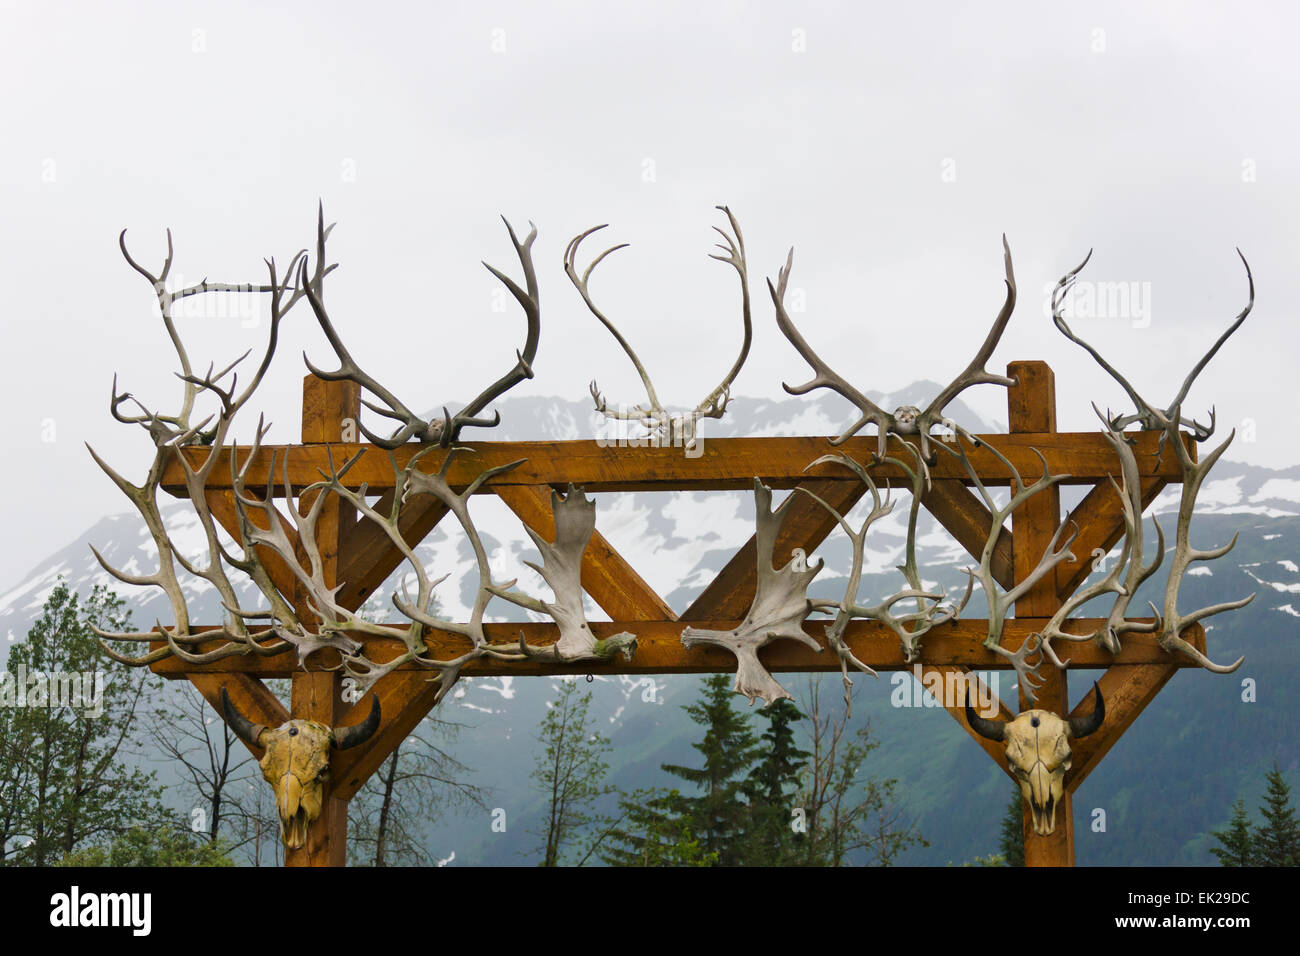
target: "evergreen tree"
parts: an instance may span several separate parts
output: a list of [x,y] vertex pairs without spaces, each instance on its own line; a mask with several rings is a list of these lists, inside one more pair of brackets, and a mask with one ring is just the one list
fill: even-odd
[[123,599],[98,584],[83,605],[60,578],[25,641],[12,647],[0,688],[6,707],[5,743],[0,749],[0,816],[4,829],[4,863],[46,866],[85,846],[103,842],[138,825],[153,829],[168,825],[155,775],[129,765],[126,758],[135,739],[147,690],[156,690],[158,679],[146,670],[130,670],[108,664],[93,628],[118,631],[131,629]]
[[[611,749],[611,742],[594,730],[594,721],[589,714],[592,695],[590,691],[578,694],[576,681],[567,680],[562,682],[558,697],[552,702],[542,725],[540,737],[545,749],[539,756],[532,777],[546,797],[546,826],[539,834],[543,837],[543,856],[540,866],[559,866],[564,851],[579,833],[605,821],[591,811],[596,800],[614,791],[603,782],[609,766],[603,758]],[[587,860],[594,848],[590,846],[580,859]]]
[[685,708],[692,720],[706,728],[703,740],[691,745],[704,756],[704,766],[699,768],[663,764],[663,771],[695,785],[700,795],[681,797],[681,807],[690,823],[690,831],[701,839],[705,854],[715,854],[719,866],[741,865],[745,863],[743,841],[749,810],[742,788],[755,757],[756,740],[746,715],[733,708],[732,677],[718,673],[704,681],[702,700]]
[[1017,786],[1002,820],[1000,830],[1000,854],[1006,866],[1013,867],[1021,867],[1025,866],[1024,857],[1023,798]]
[[1254,855],[1254,844],[1250,825],[1247,817],[1244,800],[1238,799],[1233,805],[1232,817],[1227,829],[1222,831],[1213,831],[1211,835],[1222,845],[1209,850],[1219,859],[1221,865],[1227,867],[1241,867],[1253,865]]
[[620,797],[618,818],[609,828],[599,854],[607,864],[618,866],[682,866],[699,867],[716,865],[718,853],[705,850],[696,832],[677,789],[642,789]]
[[799,789],[801,773],[808,764],[809,752],[801,749],[795,744],[795,724],[805,717],[789,699],[783,699],[772,704],[760,713],[768,722],[768,727],[761,736],[762,743],[757,750],[758,762],[750,772],[743,788],[750,807],[745,842],[745,865],[789,866],[798,861],[808,841],[804,832],[793,829],[792,796]]
[[62,858],[54,865],[74,867],[233,867],[235,863],[224,840],[196,839],[184,832],[166,828],[153,830],[135,827],[115,837],[109,842],[80,849]]
[[1264,804],[1260,809],[1265,821],[1264,825],[1256,828],[1254,836],[1254,864],[1261,866],[1300,866],[1300,831],[1290,801],[1290,791],[1275,761],[1273,769],[1267,775],[1267,790]]

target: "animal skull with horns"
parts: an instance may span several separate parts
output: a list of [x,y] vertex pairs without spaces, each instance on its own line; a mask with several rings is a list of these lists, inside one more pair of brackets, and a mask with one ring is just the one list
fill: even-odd
[[1056,809],[1064,795],[1064,775],[1072,767],[1070,741],[1090,735],[1100,728],[1105,718],[1105,703],[1098,686],[1094,682],[1094,709],[1088,716],[1064,718],[1045,710],[1033,709],[1022,712],[1014,720],[1006,721],[986,718],[979,715],[972,706],[968,695],[965,711],[970,727],[985,738],[1005,743],[1008,766],[1018,780],[1024,800],[1030,805],[1035,832],[1040,836],[1054,833]]
[[221,695],[223,714],[229,726],[245,744],[265,750],[259,762],[264,777],[274,790],[281,826],[282,840],[288,848],[297,849],[304,845],[309,825],[320,816],[324,801],[324,784],[328,776],[331,749],[344,750],[364,743],[374,735],[380,723],[381,711],[378,698],[374,696],[370,713],[360,725],[335,729],[315,721],[292,719],[273,729],[253,722],[237,710],[223,687]]

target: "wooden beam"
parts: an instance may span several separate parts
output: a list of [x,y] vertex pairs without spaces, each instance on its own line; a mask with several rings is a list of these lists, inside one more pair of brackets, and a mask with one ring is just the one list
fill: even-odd
[[[1002,768],[1009,778],[1015,779],[1008,768],[1005,757],[1005,745],[981,736],[970,727],[965,714],[965,701],[957,702],[955,706],[950,706],[950,701],[941,698],[940,702],[948,712],[976,743]],[[924,664],[922,668],[922,676],[935,673],[947,684],[950,675],[959,676],[976,684],[976,699],[986,699],[991,693],[978,675],[967,666],[939,666]],[[1010,720],[1016,716],[999,697],[997,719]]]
[[[638,648],[632,660],[563,665],[545,661],[508,661],[481,659],[466,664],[463,676],[512,676],[601,673],[654,674],[735,672],[735,659],[723,649],[703,645],[687,649],[680,642],[681,631],[688,626],[727,630],[735,621],[592,621],[590,627],[599,639],[627,630],[638,635]],[[1006,659],[984,648],[987,620],[961,619],[931,630],[924,638],[925,663],[936,666],[964,666],[976,671],[1009,669]],[[265,678],[290,676],[297,668],[297,654],[291,649],[272,656],[243,655],[196,666],[170,657],[152,664],[153,671],[167,678],[183,678],[188,673],[241,673]],[[1104,669],[1114,663],[1131,664],[1168,663],[1183,667],[1197,667],[1194,662],[1160,649],[1151,634],[1127,634],[1122,652],[1115,656],[1091,642],[1072,645],[1070,669]],[[900,643],[890,628],[876,621],[854,620],[844,632],[851,651],[865,664],[877,670],[910,670],[914,664],[904,659]],[[776,672],[839,672],[839,659],[830,651],[817,652],[794,641],[778,641],[764,648],[760,656],[769,670]],[[505,645],[516,644],[521,632],[530,645],[545,646],[558,640],[558,630],[552,622],[502,622],[483,625],[490,642]],[[431,657],[449,660],[470,648],[466,638],[449,631],[433,630],[424,637]],[[368,658],[380,664],[397,657],[406,647],[398,637],[384,638],[353,632]],[[1006,621],[1003,646],[1014,651],[1047,623],[1046,618],[1013,618]],[[309,667],[316,670],[338,666],[336,651],[324,650],[309,658]],[[804,622],[808,634],[822,639],[829,619]],[[1103,618],[1074,621],[1081,630],[1101,627]],[[1193,642],[1204,639],[1198,624],[1183,632]],[[429,671],[409,662],[398,669],[427,675]],[[199,652],[215,649],[218,641],[198,643]]]
[[[360,415],[360,387],[354,382],[328,382],[307,374],[303,383],[302,439],[304,443],[323,443],[340,441],[345,421],[357,422]],[[321,815],[308,826],[306,843],[299,849],[285,848],[286,867],[319,866],[344,866],[346,862],[347,812],[348,801],[335,793],[333,783],[327,778],[324,783],[324,801]],[[342,699],[339,671],[297,671],[292,674],[290,713],[296,719],[317,721],[331,727],[343,726],[346,707]],[[328,588],[338,583],[340,549],[343,539],[355,523],[355,509],[337,495],[329,495],[323,502],[317,519],[315,541],[319,551],[324,581]],[[312,505],[312,495],[300,495],[299,506],[303,514]]]
[[[343,585],[338,594],[339,603],[350,610],[358,609],[406,558],[381,527],[371,520],[358,520],[345,535],[339,550],[339,575]],[[398,528],[407,544],[415,548],[447,514],[447,507],[431,495],[415,496],[400,509],[398,520]],[[396,490],[391,488],[383,493],[374,507],[380,514],[388,514]]]
[[[1072,742],[1072,766],[1066,777],[1066,790],[1073,793],[1094,769],[1140,714],[1179,669],[1173,662],[1164,664],[1125,665],[1118,663],[1106,671],[1097,682],[1105,701],[1106,717],[1104,725],[1097,733]],[[1082,716],[1091,712],[1093,696],[1090,688],[1071,715]]]
[[[930,490],[923,495],[922,502],[926,510],[978,561],[992,530],[992,514],[982,500],[972,491],[955,479],[938,479],[932,481]],[[1005,530],[999,536],[990,565],[993,575],[999,586],[1009,590],[1013,585],[1012,535]]]
[[[751,537],[680,617],[682,621],[724,620],[736,622],[745,616],[756,594],[757,572],[757,553],[756,536]],[[775,555],[789,555],[797,547],[811,554],[838,525],[827,509],[805,494],[795,494],[787,506],[774,548]],[[855,476],[854,482],[819,480],[805,482],[804,487],[824,500],[842,514],[846,514],[866,492],[866,486]]]
[[[223,688],[227,691],[233,706],[248,719],[268,727],[278,727],[289,719],[289,713],[279,699],[275,697],[260,679],[243,674],[213,673],[191,673],[186,676],[213,709],[218,717],[224,720],[221,693]],[[263,748],[244,743],[254,758],[260,760],[264,753]]]
[[357,703],[348,719],[348,723],[357,723],[369,712],[371,696],[377,695],[380,701],[381,713],[381,726],[371,740],[353,749],[336,753],[331,762],[331,778],[335,796],[349,801],[434,707],[441,684],[430,680],[430,672],[425,670],[420,672],[400,671],[386,675],[377,682],[371,693]]
[[[448,479],[453,488],[464,488],[485,469],[525,458],[521,465],[488,481],[485,492],[504,485],[580,485],[588,491],[749,490],[756,476],[773,488],[788,489],[810,478],[859,484],[860,479],[849,470],[829,463],[806,469],[814,459],[836,450],[862,462],[870,459],[877,446],[875,437],[858,436],[834,447],[824,437],[721,438],[705,440],[699,457],[686,457],[679,448],[613,448],[592,440],[464,443],[471,453],[459,453],[449,468]],[[1092,484],[1119,470],[1118,458],[1100,433],[1030,433],[979,436],[983,445],[968,450],[971,464],[988,486],[1007,485],[1008,471],[984,444],[996,446],[1022,474],[1036,475],[1042,468],[1034,449],[1042,453],[1053,473],[1069,475],[1066,484]],[[320,469],[328,469],[327,445],[263,446],[250,470],[250,482],[261,481],[274,453],[297,488],[320,479]],[[345,478],[350,488],[365,483],[372,492],[381,493],[393,487],[397,479],[388,451],[370,445],[331,443],[336,464],[361,451],[362,455]],[[1142,432],[1133,435],[1141,476],[1177,479],[1182,474],[1172,451],[1156,462],[1156,433]],[[933,478],[970,482],[963,465],[952,456],[941,455],[931,470]],[[179,463],[171,460],[164,471],[163,488],[178,497],[185,495],[184,474]],[[230,487],[229,448],[215,452],[222,458],[208,483],[211,488]],[[904,482],[908,476],[894,464],[882,463],[872,467],[882,481]],[[438,471],[447,452],[435,449],[419,461],[421,471]],[[392,453],[401,469],[424,445],[405,444]],[[179,450],[197,467],[212,450],[189,445]],[[236,454],[241,467],[252,451],[241,446]],[[895,437],[890,454],[907,457]],[[261,487],[250,483],[249,490],[262,493]]]
[[[1091,575],[1094,552],[1108,553],[1121,538],[1125,530],[1122,505],[1116,492],[1108,480],[1098,483],[1071,512],[1068,518],[1080,530],[1071,548],[1078,560],[1057,565],[1056,572],[1057,597],[1062,601],[1067,600]],[[1143,478],[1141,482],[1141,502],[1143,509],[1151,504],[1169,482],[1163,478]]]
[[[670,607],[640,576],[597,530],[593,534],[582,557],[581,582],[583,589],[611,618],[627,620],[673,620],[676,616]],[[556,535],[550,486],[502,486],[496,490],[499,496],[523,523],[546,540],[553,542]]]
[[[1056,432],[1056,410],[1053,371],[1043,362],[1013,362],[1006,372],[1018,382],[1008,389],[1009,428],[1013,432]],[[1014,579],[1017,583],[1025,580],[1036,567],[1047,550],[1060,521],[1059,488],[1053,486],[1029,498],[1012,515]],[[1070,795],[1067,790],[1056,810],[1054,833],[1039,836],[1033,828],[1030,808],[1025,801],[1023,808],[1025,866],[1074,866],[1074,830]],[[1044,659],[1040,673],[1043,685],[1036,690],[1037,702],[1029,702],[1024,686],[1020,687],[1020,711],[1036,708],[1065,716],[1069,710],[1066,674]],[[1062,605],[1057,593],[1055,574],[1047,574],[1015,603],[1016,617],[1050,617]]]

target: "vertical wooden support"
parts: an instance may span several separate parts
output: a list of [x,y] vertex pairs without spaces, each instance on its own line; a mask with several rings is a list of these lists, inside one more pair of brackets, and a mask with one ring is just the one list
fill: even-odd
[[[1018,383],[1008,389],[1009,432],[1041,433],[1057,431],[1053,371],[1045,362],[1011,362],[1006,373]],[[1014,580],[1020,582],[1036,567],[1048,547],[1060,519],[1060,500],[1057,487],[1052,487],[1033,496],[1012,515]],[[1034,831],[1028,803],[1023,808],[1025,866],[1074,866],[1074,837],[1072,795],[1067,791],[1056,811],[1054,834],[1039,837]],[[1037,691],[1037,704],[1029,703],[1022,687],[1020,691],[1020,710],[1038,707],[1067,717],[1070,711],[1065,673],[1048,665],[1043,668],[1044,683]],[[1050,617],[1062,605],[1057,593],[1055,575],[1048,575],[1015,603],[1016,616]],[[1026,482],[1031,482],[1038,476],[1024,475]]]
[[[302,443],[341,442],[344,419],[358,420],[360,413],[360,387],[350,382],[328,382],[309,375],[303,379]],[[327,780],[322,813],[309,827],[305,845],[298,849],[286,849],[285,866],[342,866],[346,864],[347,800],[334,796]],[[290,714],[295,718],[313,720],[335,727],[346,708],[341,696],[340,678],[337,672],[299,671],[292,678]],[[325,582],[329,587],[338,584],[339,554],[343,537],[356,521],[355,510],[334,496],[325,504],[318,520],[316,540],[321,554]],[[304,496],[299,508],[305,510],[312,502]]]

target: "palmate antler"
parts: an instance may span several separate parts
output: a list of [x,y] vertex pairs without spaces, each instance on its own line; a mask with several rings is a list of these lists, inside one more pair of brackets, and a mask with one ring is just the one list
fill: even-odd
[[[1053,298],[1053,320],[1062,333],[1085,350],[1123,387],[1135,404],[1136,413],[1108,419],[1112,431],[1119,433],[1127,424],[1138,423],[1145,430],[1160,431],[1159,449],[1172,445],[1178,458],[1182,475],[1174,552],[1171,559],[1162,610],[1151,605],[1157,619],[1155,629],[1161,648],[1183,654],[1214,673],[1229,673],[1239,668],[1244,656],[1230,665],[1216,664],[1180,635],[1185,628],[1207,617],[1246,606],[1256,595],[1205,607],[1184,616],[1176,609],[1182,581],[1192,562],[1212,560],[1228,553],[1236,544],[1237,536],[1221,548],[1206,550],[1194,549],[1190,543],[1190,528],[1197,496],[1206,476],[1235,437],[1235,429],[1225,441],[1197,462],[1183,441],[1185,435],[1198,443],[1213,435],[1215,423],[1213,409],[1209,426],[1181,417],[1181,404],[1196,377],[1225,341],[1242,323],[1253,307],[1254,297],[1253,277],[1245,257],[1238,251],[1248,276],[1249,302],[1232,323],[1186,377],[1174,401],[1167,409],[1161,410],[1148,403],[1093,347],[1072,333],[1061,316],[1065,296],[1087,259],[1058,282]],[[1122,626],[1115,616],[1124,612],[1121,608],[1111,614],[1110,627]],[[1125,607],[1133,592],[1126,584]],[[1152,566],[1144,572],[1143,579],[1155,570]]]
[[774,512],[771,507],[771,489],[756,478],[754,484],[756,521],[757,582],[755,596],[742,623],[735,630],[724,631],[686,627],[681,634],[681,643],[688,648],[698,644],[719,646],[731,652],[738,659],[734,691],[746,696],[751,704],[760,697],[767,706],[780,699],[793,699],[791,695],[776,681],[758,659],[758,650],[777,639],[793,639],[820,652],[822,646],[800,626],[808,615],[818,605],[807,598],[807,587],[825,564],[808,565],[799,553],[778,569],[773,566],[774,550],[780,527],[792,497],[788,497]]
[[746,360],[752,340],[752,321],[743,238],[738,223],[727,206],[717,206],[727,217],[732,234],[719,227],[714,227],[724,241],[718,245],[723,254],[711,253],[709,257],[733,266],[739,276],[742,296],[743,341],[738,357],[720,384],[688,413],[674,417],[661,404],[647,371],[627,340],[594,302],[589,289],[589,279],[596,267],[610,254],[629,245],[625,242],[607,249],[596,257],[579,276],[575,263],[582,241],[608,225],[600,225],[587,230],[571,240],[565,252],[565,271],[590,311],[610,332],[633,364],[647,394],[647,404],[629,410],[610,408],[594,380],[588,386],[598,411],[609,419],[640,422],[665,445],[691,444],[695,437],[697,420],[701,418],[722,419],[730,399],[730,389]]
[[978,384],[1014,385],[1014,379],[988,372],[985,367],[1006,328],[1015,306],[1016,288],[1009,248],[1003,235],[1006,298],[984,342],[968,366],[922,410],[912,406],[903,406],[890,413],[871,401],[818,356],[792,322],[784,306],[784,298],[792,266],[793,248],[789,253],[785,266],[779,271],[777,284],[767,280],[779,328],[814,371],[814,378],[799,386],[784,385],[786,392],[795,395],[803,395],[817,388],[827,388],[847,399],[862,413],[860,418],[830,442],[840,444],[869,424],[876,424],[878,436],[877,459],[885,458],[889,434],[919,436],[921,456],[924,463],[931,464],[935,459],[930,446],[931,430],[938,425],[947,425],[957,434],[974,441],[973,437],[959,426],[943,417],[943,410],[965,389]]
[[[318,368],[304,356],[305,364],[314,375],[328,381],[348,380],[356,383],[379,399],[383,405],[364,400],[366,407],[380,415],[403,424],[387,438],[374,434],[359,424],[359,428],[371,443],[391,450],[411,440],[436,443],[445,448],[457,441],[464,427],[494,427],[500,423],[499,411],[490,418],[478,417],[490,403],[524,380],[532,378],[540,334],[539,290],[532,258],[532,245],[537,235],[536,227],[530,222],[530,231],[523,242],[519,241],[510,223],[502,217],[523,270],[525,289],[487,262],[482,263],[513,295],[525,313],[527,328],[524,346],[514,366],[453,417],[444,407],[442,420],[425,421],[413,412],[389,390],[360,368],[347,350],[332,323],[321,299],[308,288],[308,299],[320,325],[341,363],[339,370],[330,373]],[[318,223],[318,232],[323,238],[334,226],[324,227],[323,210]]]

